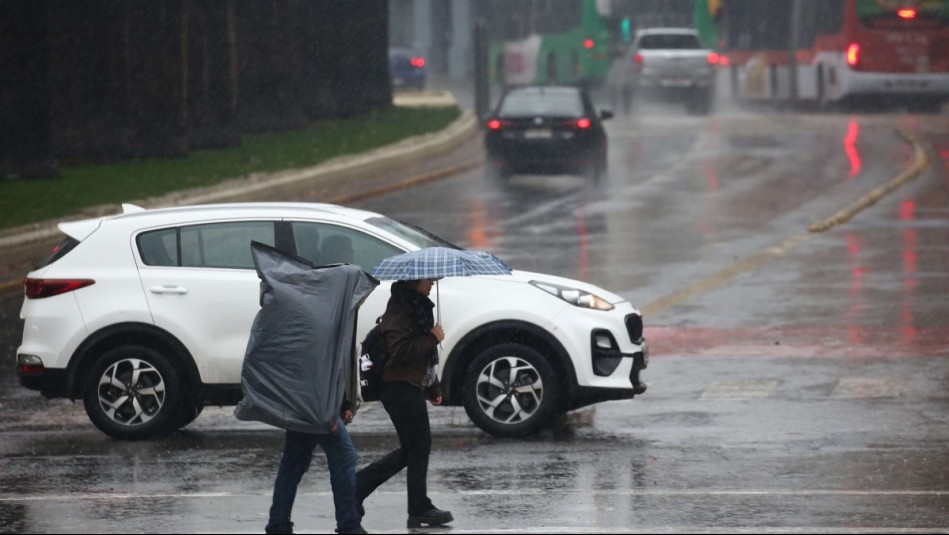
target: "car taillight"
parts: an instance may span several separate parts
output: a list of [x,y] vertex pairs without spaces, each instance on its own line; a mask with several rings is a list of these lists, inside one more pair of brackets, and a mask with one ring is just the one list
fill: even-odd
[[897,14],[899,18],[908,20],[916,18],[918,13],[916,9],[908,8],[897,9]]
[[488,129],[493,130],[500,130],[502,126],[501,120],[493,119],[487,122],[487,125]]
[[590,49],[594,48],[595,44],[594,40],[589,38],[588,38],[584,40],[584,46],[586,49]]
[[581,129],[586,129],[590,128],[591,124],[591,121],[587,118],[581,118],[576,121],[576,126]]
[[45,372],[45,367],[40,357],[32,355],[19,354],[17,357],[17,363],[19,371],[22,375],[43,375]]
[[413,57],[410,61],[411,65],[417,68],[421,68],[425,66],[425,62],[424,58],[420,57]]
[[633,59],[636,64],[641,66],[643,63],[644,59],[641,53],[636,53]]
[[859,62],[860,48],[859,44],[855,43],[851,43],[847,48],[846,57],[848,65],[852,66],[856,66]]
[[720,63],[721,58],[719,54],[715,52],[710,52],[707,56],[707,60],[710,65],[716,65]]
[[30,299],[38,299],[50,297],[73,291],[96,283],[90,279],[43,279],[25,278],[24,282],[25,296]]

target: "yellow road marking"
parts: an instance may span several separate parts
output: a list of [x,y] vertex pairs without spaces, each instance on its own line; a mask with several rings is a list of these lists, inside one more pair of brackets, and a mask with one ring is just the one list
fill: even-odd
[[811,238],[814,233],[825,231],[848,220],[861,211],[919,175],[931,166],[928,152],[920,140],[907,132],[897,131],[900,135],[909,141],[914,147],[915,161],[912,166],[887,183],[874,189],[829,217],[808,227],[808,231],[786,239],[782,243],[741,259],[683,289],[660,298],[644,306],[640,309],[644,316],[654,316],[666,311],[675,306],[718,288],[728,281],[744,273],[749,272],[776,258],[785,254]]

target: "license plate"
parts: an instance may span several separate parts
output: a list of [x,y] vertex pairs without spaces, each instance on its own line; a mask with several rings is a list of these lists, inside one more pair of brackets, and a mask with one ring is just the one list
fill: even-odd
[[660,85],[666,87],[686,87],[691,85],[691,80],[687,79],[669,78],[660,80]]
[[524,135],[525,139],[548,139],[552,137],[552,131],[549,129],[532,129],[528,130],[525,130]]

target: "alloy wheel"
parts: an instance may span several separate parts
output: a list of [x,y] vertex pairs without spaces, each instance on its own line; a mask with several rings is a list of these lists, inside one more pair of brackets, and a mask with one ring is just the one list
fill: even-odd
[[100,377],[97,390],[99,405],[106,416],[115,423],[126,426],[135,426],[147,423],[160,413],[165,401],[165,384],[161,373],[150,363],[140,359],[127,358],[117,361],[108,367]]
[[503,357],[492,361],[482,369],[477,379],[476,392],[478,402],[485,415],[497,422],[505,424],[512,424],[529,420],[542,406],[544,391],[544,385],[539,371],[527,361],[518,357]]

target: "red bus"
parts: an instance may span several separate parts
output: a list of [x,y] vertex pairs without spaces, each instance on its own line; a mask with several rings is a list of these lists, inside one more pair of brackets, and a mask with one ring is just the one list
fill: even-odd
[[719,87],[730,88],[733,98],[740,100],[761,100],[785,102],[793,99],[816,102],[823,108],[831,103],[844,101],[883,100],[903,103],[918,111],[938,112],[944,102],[949,101],[949,0],[725,0],[717,24],[720,50],[729,78]]

